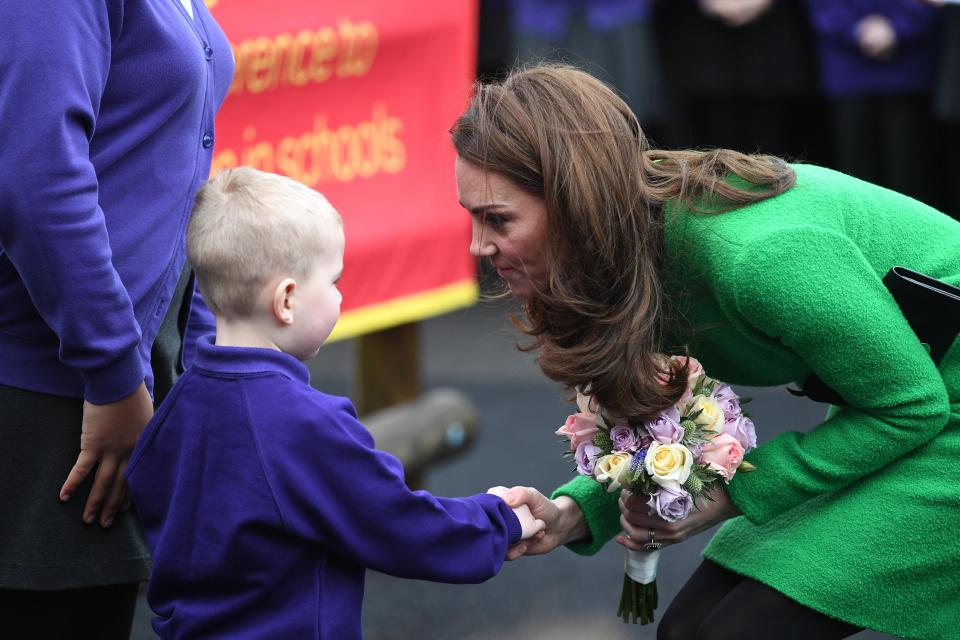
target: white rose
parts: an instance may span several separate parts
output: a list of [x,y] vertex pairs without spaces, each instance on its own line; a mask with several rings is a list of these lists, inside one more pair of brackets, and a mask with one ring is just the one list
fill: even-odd
[[694,422],[703,429],[712,431],[717,434],[723,433],[725,424],[725,416],[721,405],[713,399],[700,395],[694,397],[691,405],[685,413],[690,416],[700,410],[700,414],[695,418]]
[[664,444],[654,441],[650,446],[644,460],[645,469],[653,481],[659,485],[676,489],[686,481],[690,474],[693,462],[693,457],[689,450],[683,445],[678,443]]
[[623,452],[617,452],[602,457],[597,460],[594,469],[594,476],[597,481],[602,483],[611,480],[610,484],[607,488],[607,492],[613,492],[620,487],[630,466],[631,455]]

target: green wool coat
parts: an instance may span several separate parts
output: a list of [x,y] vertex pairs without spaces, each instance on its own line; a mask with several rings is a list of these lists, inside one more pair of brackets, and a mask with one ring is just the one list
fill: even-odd
[[[699,330],[690,348],[710,376],[735,384],[762,386],[801,382],[814,371],[850,403],[810,431],[784,433],[746,455],[759,470],[736,475],[727,488],[730,496],[743,515],[724,523],[703,554],[723,567],[763,582],[806,606],[847,622],[907,638],[960,638],[960,339],[936,367],[880,279],[898,264],[960,286],[960,222],[902,195],[824,168],[796,164],[797,185],[775,198],[717,215],[696,214],[674,205],[666,208],[667,285],[685,303],[688,318]],[[578,553],[594,553],[619,531],[617,497],[589,478],[578,477],[554,492],[575,499],[585,514],[593,537],[568,546]]]

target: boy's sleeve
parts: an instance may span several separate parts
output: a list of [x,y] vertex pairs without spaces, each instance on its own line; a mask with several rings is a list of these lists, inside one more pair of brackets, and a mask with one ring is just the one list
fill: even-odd
[[737,259],[736,280],[730,287],[737,314],[759,332],[777,340],[795,352],[828,385],[839,392],[849,406],[806,433],[787,432],[753,450],[746,458],[758,467],[757,472],[737,474],[727,487],[732,500],[753,523],[761,524],[818,495],[839,490],[889,464],[932,439],[948,424],[950,407],[946,387],[936,367],[879,277],[852,240],[834,231],[815,227],[778,230],[758,239]]
[[[425,491],[412,491],[405,485],[401,463],[394,456],[374,449],[373,438],[359,422],[349,400],[319,395],[308,403],[312,415],[294,415],[269,431],[257,430],[263,465],[285,527],[293,534],[316,541],[334,552],[380,572],[401,577],[456,583],[478,583],[495,575],[503,564],[508,546],[520,539],[520,522],[503,500],[489,493],[463,498],[438,498]],[[304,401],[291,398],[287,400],[304,408]]]
[[145,377],[138,351],[141,335],[131,301],[114,267],[104,216],[98,201],[98,180],[89,149],[110,67],[113,40],[123,20],[123,2],[113,1],[50,3],[31,0],[8,0],[3,3],[0,36],[0,117],[6,133],[0,137],[0,247],[19,275],[41,317],[59,338],[61,362],[80,371],[85,384],[84,398],[100,405],[118,400],[133,392]]

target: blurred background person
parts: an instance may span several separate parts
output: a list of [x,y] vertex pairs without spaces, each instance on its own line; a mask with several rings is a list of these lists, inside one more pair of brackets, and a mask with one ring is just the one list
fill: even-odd
[[517,62],[524,63],[563,61],[581,66],[616,87],[644,125],[656,139],[664,125],[667,113],[659,54],[651,20],[653,12],[651,0],[507,0]]
[[937,175],[941,187],[938,202],[940,208],[955,217],[960,219],[960,182],[956,178],[960,173],[960,157],[957,156],[956,149],[960,148],[960,3],[941,0],[930,0],[934,6],[943,6],[942,15],[939,20],[943,25],[939,69],[934,92],[934,110],[941,127],[941,143],[940,166]]
[[821,86],[831,105],[836,169],[925,201],[932,201],[934,194],[932,143],[936,137],[930,106],[937,64],[939,27],[936,8],[917,0],[806,0],[816,36]]
[[655,4],[655,20],[666,87],[673,107],[670,134],[660,145],[671,148],[720,147],[746,152],[756,151],[822,163],[826,160],[821,136],[815,135],[823,111],[822,102],[816,94],[815,61],[812,32],[801,0],[670,0]]

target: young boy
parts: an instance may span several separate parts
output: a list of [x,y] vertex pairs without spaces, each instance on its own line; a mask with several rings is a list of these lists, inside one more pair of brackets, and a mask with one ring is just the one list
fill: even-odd
[[216,317],[216,337],[201,340],[193,366],[179,380],[138,441],[126,473],[154,560],[147,600],[156,615],[152,627],[163,638],[314,638],[345,640],[361,637],[360,615],[365,567],[397,576],[457,583],[481,582],[498,573],[510,545],[537,532],[544,524],[526,512],[514,513],[499,496],[488,494],[450,500],[406,488],[399,460],[377,449],[349,401],[312,390],[304,361],[314,356],[338,320],[341,297],[336,285],[342,269],[344,238],[340,217],[320,194],[290,179],[242,167],[220,173],[200,190],[188,231],[188,255],[205,298]]

